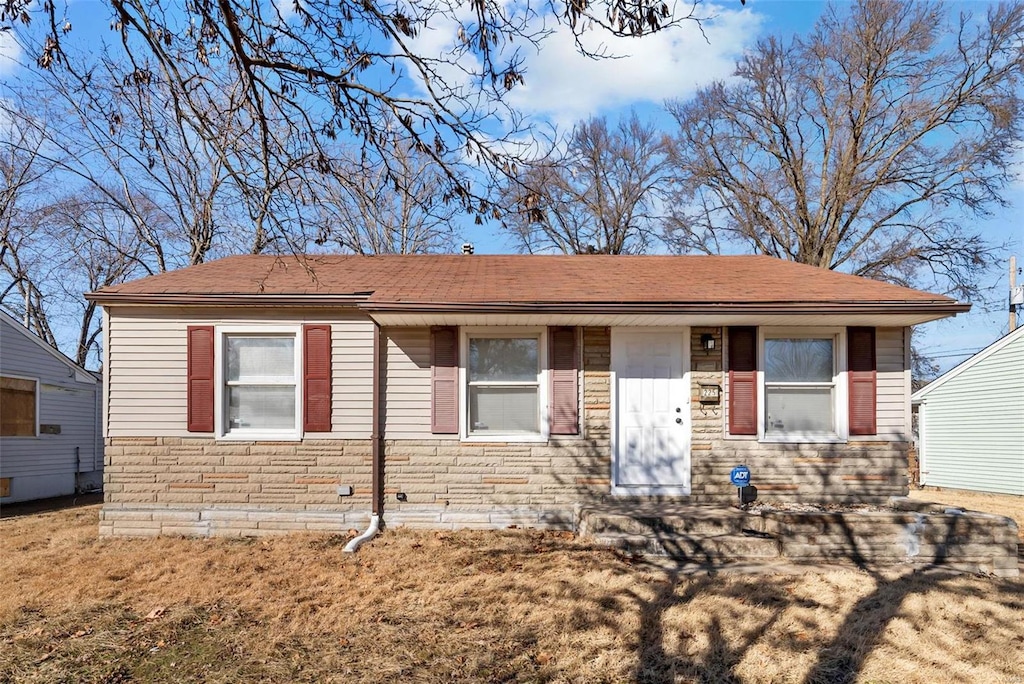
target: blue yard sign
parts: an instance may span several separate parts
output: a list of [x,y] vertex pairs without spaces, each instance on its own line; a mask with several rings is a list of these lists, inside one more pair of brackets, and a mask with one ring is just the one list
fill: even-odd
[[730,480],[733,485],[737,487],[747,487],[750,483],[750,471],[748,467],[744,465],[738,465],[731,470],[730,476]]

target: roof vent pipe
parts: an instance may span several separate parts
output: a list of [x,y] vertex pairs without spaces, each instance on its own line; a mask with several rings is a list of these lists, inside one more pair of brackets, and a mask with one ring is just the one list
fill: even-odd
[[462,248],[462,255],[472,255],[474,252],[474,245],[471,243],[463,243]]

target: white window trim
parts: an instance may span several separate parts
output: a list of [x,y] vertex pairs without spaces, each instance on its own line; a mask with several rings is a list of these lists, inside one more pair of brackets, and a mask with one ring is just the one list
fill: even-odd
[[40,439],[40,434],[41,386],[39,378],[19,375],[5,372],[0,375],[8,378],[33,382],[35,386],[34,394],[35,398],[35,423],[33,435],[18,435],[4,436],[3,440],[20,439]]
[[[540,443],[548,441],[550,432],[548,394],[549,374],[547,344],[547,327],[497,327],[460,327],[459,351],[459,441],[470,443],[507,442]],[[538,415],[540,434],[531,435],[522,433],[475,435],[469,433],[468,377],[469,345],[470,338],[506,338],[508,337],[535,337],[539,340],[538,349],[539,372],[538,377]]]
[[[215,439],[227,441],[256,441],[261,440],[284,441],[301,441],[304,421],[303,410],[303,386],[302,361],[304,357],[302,325],[231,325],[229,326],[215,326],[214,373],[215,387],[214,395],[215,409]],[[226,357],[224,350],[224,338],[229,335],[272,336],[293,336],[295,340],[294,355],[296,422],[294,429],[250,429],[240,428],[226,431],[225,388],[224,368]]]
[[[803,328],[758,326],[757,362],[758,442],[767,443],[847,443],[849,436],[847,376],[846,329],[841,327],[813,327]],[[765,421],[766,407],[765,356],[765,340],[770,338],[807,338],[832,339],[834,356],[833,393],[833,414],[835,433],[794,433],[782,435],[767,435]],[[814,382],[813,386],[824,386]]]

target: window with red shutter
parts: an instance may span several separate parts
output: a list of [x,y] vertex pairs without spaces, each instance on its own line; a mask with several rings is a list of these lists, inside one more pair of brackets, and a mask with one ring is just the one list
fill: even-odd
[[753,327],[730,327],[728,331],[729,433],[733,435],[757,435],[758,421],[757,394],[757,329]]
[[331,325],[313,324],[303,325],[303,404],[304,430],[311,432],[328,432],[332,430],[331,411]]
[[877,433],[876,411],[877,399],[876,329],[871,327],[850,327],[847,332],[848,346],[849,434],[854,435],[873,435]]
[[[331,431],[331,332],[328,324],[299,326],[278,325],[210,326],[187,326],[187,430],[191,432],[215,432],[219,439],[299,439],[303,430],[323,432]],[[300,410],[305,419],[299,421]]]
[[431,432],[437,434],[455,434],[459,432],[458,330],[454,327],[436,327],[431,329]]
[[215,391],[214,326],[188,326],[187,331],[187,431],[192,432],[214,432]]
[[578,362],[577,329],[569,327],[554,327],[549,329],[550,385],[551,385],[550,412],[550,434],[559,435],[578,435],[579,415]]

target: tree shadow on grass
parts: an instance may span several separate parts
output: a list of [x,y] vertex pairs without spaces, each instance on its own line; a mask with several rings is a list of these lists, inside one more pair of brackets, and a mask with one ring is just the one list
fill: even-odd
[[[922,540],[922,546],[932,551],[925,553],[928,563],[893,578],[879,569],[870,566],[861,547],[865,542],[853,532],[841,517],[838,522],[848,543],[848,558],[875,580],[875,589],[858,600],[845,616],[833,639],[819,650],[817,662],[803,680],[804,684],[846,684],[854,682],[862,671],[868,657],[882,643],[887,629],[892,622],[901,615],[908,596],[926,593],[936,588],[952,591],[949,582],[959,575],[951,553],[958,545],[968,543],[976,534],[984,534],[969,517],[960,514],[930,517],[929,525],[943,525],[938,534],[934,531]],[[1004,587],[1024,599],[1024,584],[1006,583]]]
[[[532,544],[533,558],[522,571],[541,571],[560,554],[570,553],[575,570],[635,575],[637,581],[595,591],[591,584],[567,581],[556,590],[571,608],[564,617],[564,633],[585,633],[616,632],[635,654],[634,667],[618,674],[640,684],[659,684],[665,682],[741,682],[750,674],[739,670],[765,654],[800,654],[803,684],[848,683],[860,678],[871,655],[890,647],[894,622],[905,621],[918,634],[935,628],[936,620],[950,618],[908,607],[907,599],[938,590],[960,603],[993,598],[987,584],[956,581],[962,574],[947,565],[949,550],[971,538],[971,520],[962,516],[950,516],[926,538],[929,564],[922,567],[875,567],[868,562],[870,540],[848,528],[845,539],[852,545],[839,568],[855,569],[872,580],[872,587],[835,618],[825,637],[818,619],[801,616],[801,610],[831,609],[813,596],[794,594],[790,576],[758,573],[748,581],[728,580],[729,573],[651,563],[642,557],[538,533]],[[1001,605],[1024,608],[1024,583],[989,579]],[[510,601],[543,604],[551,600],[547,588],[525,583],[509,587]],[[496,566],[507,565],[521,549],[482,550]],[[979,623],[1012,633],[1020,628],[992,614],[976,616]],[[624,628],[623,614],[637,616],[636,627]],[[998,671],[1006,665],[988,665]],[[950,637],[962,641],[965,635]]]
[[[638,660],[633,679],[639,684],[657,684],[675,682],[681,677],[686,680],[711,684],[741,682],[735,671],[748,650],[769,632],[781,616],[782,611],[776,611],[767,619],[759,622],[754,628],[743,631],[737,644],[731,644],[724,634],[722,616],[712,615],[704,635],[706,645],[700,654],[690,655],[679,652],[671,653],[665,647],[670,635],[665,632],[664,615],[673,607],[689,603],[706,591],[714,590],[714,576],[704,577],[689,581],[679,594],[680,575],[673,571],[650,600],[636,599],[639,604],[640,618]],[[682,643],[693,639],[695,635],[681,633],[674,636]],[[781,596],[774,596],[779,601],[783,600]]]

